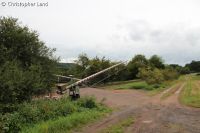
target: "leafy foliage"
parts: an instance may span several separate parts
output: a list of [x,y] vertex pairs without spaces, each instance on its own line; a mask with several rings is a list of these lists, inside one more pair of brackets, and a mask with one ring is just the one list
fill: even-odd
[[188,67],[189,68],[191,72],[200,72],[200,61],[192,61],[191,63],[187,64],[186,63],[186,67]]
[[[53,74],[56,70],[56,64],[57,58],[53,54],[56,49],[51,49],[45,46],[43,42],[39,40],[37,32],[31,30],[27,27],[19,24],[17,19],[11,18],[2,17],[0,20],[0,79],[0,103],[8,107],[14,104],[19,103],[25,100],[30,100],[32,96],[43,92],[50,91],[52,84]],[[2,109],[6,112],[10,110],[7,108]]]
[[171,68],[173,67],[168,67],[163,70],[162,71],[163,75],[165,80],[170,80],[179,79],[177,78],[181,75],[176,71],[178,70]]
[[22,130],[22,133],[64,133],[69,132],[74,129],[97,119],[103,116],[110,111],[105,108],[97,109],[96,108],[94,109],[87,110],[80,112],[76,112],[72,114],[69,116],[64,117],[60,117],[57,119],[53,120],[49,120],[45,122],[42,122],[37,124],[33,127],[29,127]]
[[[100,81],[106,77],[110,77],[109,78],[100,83],[103,83],[117,81],[130,80],[138,78],[141,78],[146,81],[150,84],[159,84],[163,82],[165,80],[172,80],[178,78],[180,72],[185,73],[183,72],[188,70],[184,70],[181,66],[175,65],[171,65],[169,66],[165,65],[163,59],[157,55],[153,55],[148,59],[143,55],[138,54],[140,55],[135,55],[130,62],[126,65],[125,64],[121,65],[117,68],[119,70],[111,70],[108,72],[100,75],[94,79],[90,80],[90,84],[96,83],[96,82]],[[70,72],[76,76],[80,78],[86,77],[102,70],[109,67],[114,64],[116,62],[112,62],[104,57],[102,58],[96,57],[91,59],[85,54],[80,54],[77,61],[76,62],[76,67],[72,68]],[[118,72],[116,74],[116,71],[120,71]]]
[[164,81],[164,77],[162,71],[157,68],[153,69],[149,68],[143,68],[141,69],[140,70],[140,71],[138,75],[140,77],[142,77],[140,78],[144,80],[149,84],[159,84],[163,82]]
[[176,70],[171,67],[168,67],[164,69],[162,69],[147,67],[149,68],[141,68],[139,73],[138,75],[141,79],[145,80],[148,84],[160,84],[164,81],[178,79],[179,75],[179,74]]
[[161,57],[157,56],[159,55],[154,55],[152,56],[151,56],[149,60],[149,64],[153,67],[160,69],[163,69],[165,66],[163,62],[164,62]]
[[38,122],[50,120],[55,119],[62,116],[67,116],[73,113],[78,112],[82,112],[86,110],[92,109],[96,109],[101,108],[100,104],[96,103],[94,98],[90,97],[88,97],[82,98],[77,101],[72,101],[68,98],[64,97],[58,100],[39,100],[33,101],[29,103],[26,102],[22,104],[18,105],[18,110],[12,113],[8,113],[3,115],[1,113],[0,125],[0,129],[4,131],[5,132],[12,132],[12,133],[21,131],[21,129],[27,126],[38,123]]
[[187,66],[185,66],[183,67],[177,64],[170,64],[169,66],[171,67],[181,74],[189,74],[190,72],[190,68]]
[[129,74],[128,72],[128,79],[132,79],[136,78],[140,68],[143,68],[147,66],[148,65],[148,61],[144,55],[135,55],[135,57],[129,62],[127,66]]
[[[85,54],[80,54],[77,61],[76,62],[76,66],[72,68],[67,72],[69,76],[70,75],[75,75],[75,77],[82,78],[83,78],[98,72],[111,66],[115,64],[116,64],[116,62],[112,62],[104,57],[100,58],[96,56],[95,58],[90,58]],[[118,69],[111,70],[96,77],[92,79],[88,82],[88,84],[92,84],[97,83],[103,79],[106,79],[101,82],[102,83],[104,83],[110,81],[118,80],[122,80],[124,79],[122,75],[123,75],[127,74],[122,72],[124,72],[123,70],[127,67],[124,65],[122,65],[117,68]],[[114,74],[118,72],[119,72],[117,77],[116,75]],[[113,76],[114,75],[116,76]],[[107,78],[108,77],[110,78]]]

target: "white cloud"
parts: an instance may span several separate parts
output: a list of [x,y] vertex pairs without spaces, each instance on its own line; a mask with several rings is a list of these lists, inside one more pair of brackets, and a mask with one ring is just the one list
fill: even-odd
[[78,59],[76,58],[69,58],[65,59],[61,58],[60,61],[62,63],[67,63],[65,62],[69,63],[73,63]]
[[[0,16],[10,16],[17,17],[24,24],[36,30],[40,33],[40,38],[45,41],[48,46],[57,48],[56,54],[61,57],[62,61],[69,61],[77,57],[79,53],[86,52],[90,56],[96,56],[94,55],[105,56],[108,58],[115,60],[127,60],[131,58],[136,54],[144,54],[148,57],[153,54],[158,54],[162,56],[167,63],[176,63],[183,64],[192,60],[198,60],[200,56],[198,52],[200,49],[199,43],[200,33],[200,20],[199,16],[200,8],[200,2],[197,0],[153,0],[150,1],[146,0],[86,0],[61,0],[57,1],[49,0],[40,0],[40,2],[49,2],[49,7],[45,8],[24,8],[4,7],[0,7]],[[21,2],[28,0],[20,0]]]

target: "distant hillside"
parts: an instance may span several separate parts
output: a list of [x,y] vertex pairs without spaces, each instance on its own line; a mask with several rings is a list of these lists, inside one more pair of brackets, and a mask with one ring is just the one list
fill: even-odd
[[61,68],[68,69],[76,66],[76,64],[74,63],[58,63],[58,67]]

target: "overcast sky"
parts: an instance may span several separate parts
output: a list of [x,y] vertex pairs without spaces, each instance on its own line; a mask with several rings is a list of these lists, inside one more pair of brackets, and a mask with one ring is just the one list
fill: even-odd
[[[29,2],[48,2],[48,7],[18,7],[0,6],[0,16],[10,16],[18,18],[24,24],[37,31],[40,35],[41,40],[45,41],[47,46],[56,48],[57,50],[56,55],[61,57],[61,60],[65,62],[70,62],[74,59],[81,53],[86,53],[91,57],[98,55],[99,56],[105,56],[110,59],[115,60],[130,60],[135,54],[143,54],[148,57],[154,54],[162,56],[166,63],[177,63],[182,65],[191,61],[192,60],[200,60],[200,0],[56,0],[29,0]],[[0,0],[2,2],[23,2],[26,0]]]

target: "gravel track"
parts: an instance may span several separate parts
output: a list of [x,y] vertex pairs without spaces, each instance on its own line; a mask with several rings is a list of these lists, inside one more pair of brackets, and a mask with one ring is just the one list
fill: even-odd
[[167,92],[165,91],[162,93],[152,97],[148,96],[144,92],[135,90],[107,90],[92,88],[85,88],[81,89],[81,95],[92,95],[96,97],[98,101],[104,102],[107,105],[117,110],[105,118],[102,119],[85,127],[79,132],[84,133],[97,133],[106,128],[122,120],[133,116],[136,119],[134,124],[128,127],[125,131],[125,133],[200,133],[200,109],[192,108],[183,106],[179,104],[178,99],[180,93],[182,89],[185,85],[185,83],[179,84],[181,85],[176,85],[177,89],[175,92],[165,99],[161,100],[162,95]]

